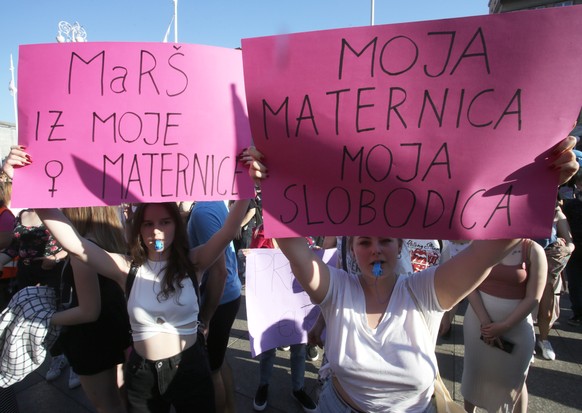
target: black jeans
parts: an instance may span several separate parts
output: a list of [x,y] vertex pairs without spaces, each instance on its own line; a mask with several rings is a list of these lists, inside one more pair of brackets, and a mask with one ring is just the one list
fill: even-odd
[[215,412],[214,391],[208,359],[203,337],[200,333],[195,344],[177,355],[167,359],[153,361],[144,359],[133,350],[125,367],[125,380],[130,407],[129,412],[134,413],[168,413],[172,405],[177,413],[208,412]]

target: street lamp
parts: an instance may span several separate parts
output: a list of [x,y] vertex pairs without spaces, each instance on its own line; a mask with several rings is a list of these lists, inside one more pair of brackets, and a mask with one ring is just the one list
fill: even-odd
[[[15,83],[14,71],[15,69],[13,63],[13,58],[11,53],[10,56],[10,67],[9,69],[11,73],[11,79],[9,83],[9,90],[11,95],[13,99],[14,112],[15,120],[15,140],[17,140],[18,134],[18,122],[17,99],[17,89]],[[12,144],[18,143],[13,140]]]
[[173,24],[174,32],[174,42],[177,43],[178,41],[178,0],[172,0],[174,5],[174,12],[171,20],[164,37],[163,40],[164,43],[167,43],[170,32],[172,26]]
[[77,22],[71,24],[65,21],[60,21],[58,24],[58,34],[56,39],[58,43],[71,42],[87,42],[87,34],[84,28]]

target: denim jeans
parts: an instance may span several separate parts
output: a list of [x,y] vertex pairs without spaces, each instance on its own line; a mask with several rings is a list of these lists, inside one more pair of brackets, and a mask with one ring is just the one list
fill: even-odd
[[332,381],[331,379],[326,381],[323,388],[318,401],[318,411],[322,413],[354,413],[357,411],[354,410],[342,400],[333,387]]
[[125,368],[125,378],[128,397],[130,405],[129,412],[134,413],[168,413],[172,405],[177,413],[196,412],[206,413],[215,411],[214,391],[208,359],[203,336],[199,334],[196,343],[182,352],[170,358],[159,360],[147,360],[143,358],[134,350],[131,354]]
[[[318,413],[357,413],[357,411],[353,409],[343,401],[336,391],[333,386],[332,379],[326,381],[318,401]],[[437,413],[434,396],[430,403],[424,411],[423,413]]]
[[[291,370],[292,388],[295,391],[302,389],[304,384],[306,344],[296,344],[290,346],[291,348],[290,366]],[[271,349],[260,354],[260,385],[269,384],[271,377],[276,354],[276,349]]]

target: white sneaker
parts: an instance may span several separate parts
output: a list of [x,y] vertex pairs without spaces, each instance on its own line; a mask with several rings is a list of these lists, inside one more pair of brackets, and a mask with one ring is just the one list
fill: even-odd
[[77,387],[81,384],[78,376],[71,368],[70,371],[69,377],[68,384],[69,389],[73,389]]
[[52,381],[57,379],[61,375],[62,371],[68,364],[68,362],[64,355],[60,355],[53,358],[50,365],[49,369],[46,374],[45,379],[48,381]]
[[541,340],[537,339],[537,344],[541,351],[543,358],[547,360],[555,360],[556,356],[551,344],[548,340]]

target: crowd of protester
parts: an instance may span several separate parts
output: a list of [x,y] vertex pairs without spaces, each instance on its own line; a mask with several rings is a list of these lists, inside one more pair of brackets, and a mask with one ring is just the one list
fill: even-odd
[[[367,411],[436,411],[433,395],[433,382],[438,369],[435,353],[437,336],[449,336],[458,304],[467,296],[469,303],[464,325],[465,358],[462,387],[467,412],[478,406],[493,411],[527,411],[527,374],[535,348],[547,361],[556,359],[548,334],[559,314],[559,296],[568,290],[573,312],[568,324],[582,326],[582,187],[582,172],[574,173],[582,159],[582,152],[572,151],[573,139],[567,139],[556,149],[561,185],[551,237],[544,240],[496,240],[492,241],[412,240],[373,236],[288,238],[266,241],[262,236],[262,210],[259,186],[267,168],[256,149],[247,150],[243,158],[257,182],[258,196],[255,200],[198,202],[186,206],[172,203],[62,209],[10,210],[11,179],[14,167],[27,166],[29,157],[22,147],[14,147],[4,165],[0,194],[0,261],[4,266],[2,281],[2,306],[38,286],[51,289],[56,305],[46,316],[47,334],[53,329],[59,337],[49,348],[51,363],[46,379],[53,380],[70,364],[69,388],[80,385],[97,412],[151,412],[234,411],[234,376],[225,356],[230,332],[240,307],[242,286],[245,280],[244,253],[248,247],[279,247],[289,261],[295,277],[322,313],[309,336],[310,345],[291,345],[292,394],[305,412]],[[305,360],[319,357],[315,345],[325,348],[320,375],[323,386],[318,397],[312,399],[303,388]],[[259,412],[267,407],[269,382],[276,348],[260,355],[259,385],[252,405]],[[0,409],[6,413],[18,411],[9,382],[0,388]],[[338,268],[327,266],[311,251],[315,248],[337,248]],[[535,322],[540,333],[535,339]]]

